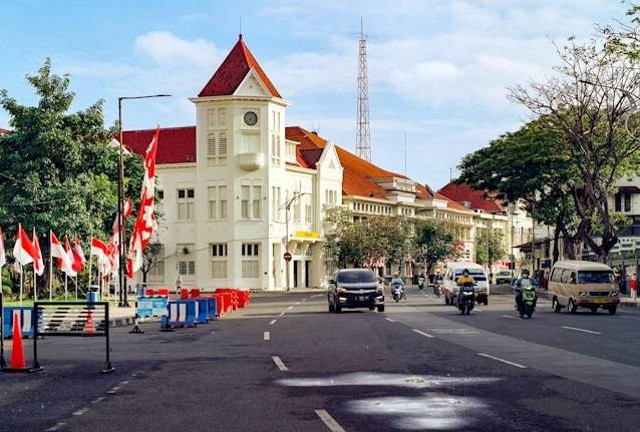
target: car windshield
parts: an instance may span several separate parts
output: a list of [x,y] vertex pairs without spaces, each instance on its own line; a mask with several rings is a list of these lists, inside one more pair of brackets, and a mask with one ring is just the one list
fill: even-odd
[[501,271],[497,274],[500,276],[509,276],[512,274],[508,271]]
[[578,273],[578,283],[583,284],[590,284],[594,283],[598,284],[607,283],[612,283],[614,279],[614,274],[610,271],[582,271]]
[[337,282],[342,283],[371,283],[376,282],[376,278],[373,272],[367,271],[347,271],[343,272],[339,272],[337,276]]

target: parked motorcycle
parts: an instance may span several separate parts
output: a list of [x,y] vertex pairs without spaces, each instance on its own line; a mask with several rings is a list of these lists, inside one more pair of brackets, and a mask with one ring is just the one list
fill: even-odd
[[516,289],[520,294],[520,301],[516,301],[515,309],[519,314],[522,319],[525,315],[530,319],[535,311],[536,295],[535,287],[529,279],[522,279]]
[[404,292],[404,288],[403,284],[399,283],[393,283],[391,287],[391,291],[393,299],[397,302],[401,299],[406,299],[405,293]]
[[475,301],[475,288],[474,284],[470,283],[465,283],[459,290],[457,297],[457,306],[459,310],[461,315],[469,315],[471,311],[474,307]]

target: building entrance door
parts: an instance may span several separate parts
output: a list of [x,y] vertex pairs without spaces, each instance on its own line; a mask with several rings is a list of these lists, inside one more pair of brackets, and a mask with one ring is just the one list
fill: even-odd
[[304,284],[305,288],[309,288],[310,285],[309,284],[311,268],[311,261],[307,261],[304,261],[305,269],[305,280]]
[[299,262],[298,260],[294,260],[291,264],[292,264],[293,270],[293,287],[298,287],[298,266]]

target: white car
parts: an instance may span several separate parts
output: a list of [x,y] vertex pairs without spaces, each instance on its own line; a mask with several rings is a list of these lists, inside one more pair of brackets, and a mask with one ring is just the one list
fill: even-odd
[[442,288],[446,304],[453,304],[453,300],[457,295],[459,287],[456,282],[458,278],[462,275],[464,270],[467,269],[476,282],[476,302],[487,305],[490,291],[487,275],[484,270],[479,264],[467,262],[457,262],[449,265],[445,272]]

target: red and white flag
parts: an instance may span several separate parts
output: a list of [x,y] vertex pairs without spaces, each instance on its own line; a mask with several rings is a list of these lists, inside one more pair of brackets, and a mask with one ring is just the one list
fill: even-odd
[[73,261],[72,268],[76,273],[81,271],[86,263],[86,259],[83,252],[79,239],[76,239],[76,241],[72,251]]
[[67,237],[65,235],[65,253],[67,257],[67,261],[65,263],[68,267],[64,267],[63,268],[61,264],[62,269],[67,275],[72,277],[77,275],[77,273],[74,269],[75,261],[73,251],[71,247]]
[[108,248],[106,244],[100,240],[94,237],[92,237],[91,242],[91,255],[93,255],[99,257],[99,259],[108,255]]
[[62,271],[67,273],[72,272],[71,265],[71,261],[67,253],[62,245],[54,233],[50,230],[50,252],[52,258],[58,258],[58,265]]
[[[0,227],[0,271],[2,268],[6,263],[6,258],[4,245],[4,241],[2,229]],[[1,281],[0,279],[0,283],[1,285]]]
[[144,164],[145,166],[145,172],[143,180],[140,205],[129,247],[129,260],[127,264],[127,269],[128,277],[132,278],[135,272],[141,268],[142,264],[142,254],[157,226],[155,221],[154,210],[155,180],[155,170],[157,149],[158,147],[159,125],[146,151]]
[[44,272],[45,267],[41,249],[40,248],[38,238],[34,227],[33,232],[33,241],[34,249],[36,256],[34,259],[34,270],[38,276],[42,276]]
[[34,262],[37,257],[34,246],[27,234],[24,230],[20,223],[13,251],[13,254],[17,262],[23,266],[27,265]]

